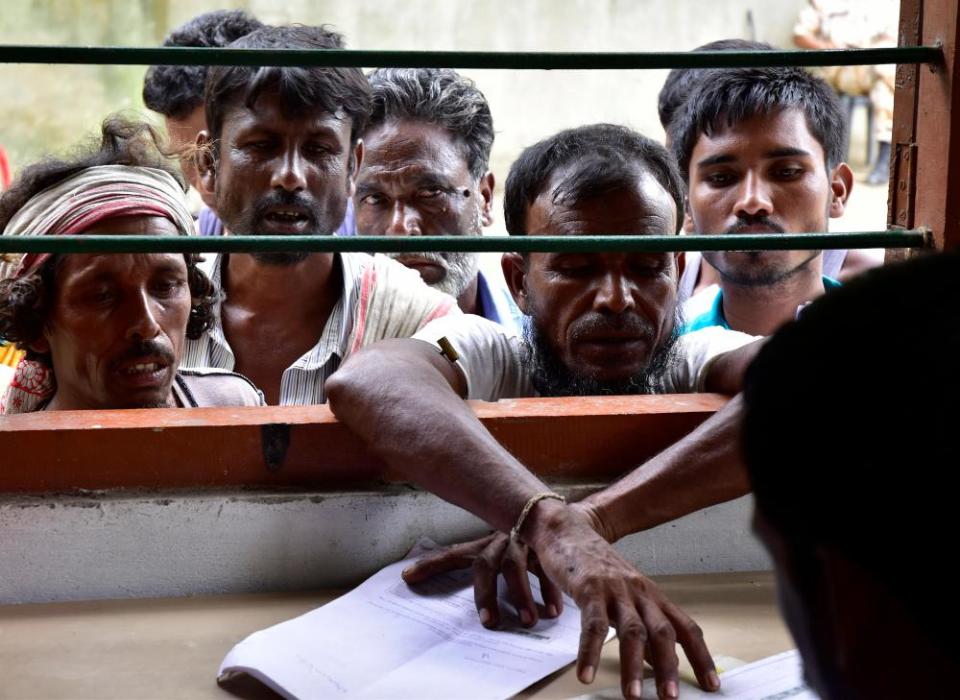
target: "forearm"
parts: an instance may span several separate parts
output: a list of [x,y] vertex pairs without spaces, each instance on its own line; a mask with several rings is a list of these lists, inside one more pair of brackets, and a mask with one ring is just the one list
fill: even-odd
[[742,389],[747,369],[767,339],[763,338],[721,355],[714,360],[710,366],[703,387],[704,391],[724,394],[732,396],[739,393]]
[[739,441],[743,399],[738,394],[728,404],[686,437],[636,469],[621,480],[583,500],[608,540],[614,541],[628,534],[648,529],[711,505],[727,501],[749,492],[749,483],[741,458]]
[[361,437],[368,447],[393,469],[420,486],[482,518],[495,528],[508,531],[532,494],[549,490],[492,437],[458,393],[459,371],[426,343],[408,339],[383,342],[364,350],[348,360],[327,382],[326,389],[331,408],[340,421]]

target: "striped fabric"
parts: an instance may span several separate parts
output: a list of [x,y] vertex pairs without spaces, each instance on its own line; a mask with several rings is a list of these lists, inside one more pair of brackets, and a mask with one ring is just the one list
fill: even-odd
[[[352,326],[350,314],[344,311],[354,307],[359,294],[362,267],[371,259],[369,255],[345,253],[339,256],[343,271],[343,290],[340,299],[333,309],[317,344],[283,372],[281,383],[280,405],[307,405],[325,402],[324,382],[339,366],[347,351]],[[196,340],[188,340],[181,366],[185,368],[213,367],[234,371],[235,357],[226,339],[220,319],[221,301],[214,307],[215,325]],[[222,255],[211,256],[201,265],[218,290],[222,290]]]

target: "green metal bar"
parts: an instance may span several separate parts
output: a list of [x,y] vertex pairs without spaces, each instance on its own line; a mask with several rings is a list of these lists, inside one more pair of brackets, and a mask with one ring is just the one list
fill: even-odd
[[0,236],[0,253],[156,253],[160,252],[193,253],[306,252],[391,252],[395,253],[429,251],[445,252],[642,252],[736,250],[775,250],[885,248],[917,248],[926,245],[928,233],[923,230],[876,232],[674,236],[630,235],[602,236],[433,236],[411,237],[365,236],[361,237],[307,236],[227,236],[223,237],[106,235],[52,236]]
[[846,65],[940,63],[944,60],[939,46],[919,46],[857,49],[702,52],[580,53],[335,50],[197,48],[189,47],[95,47],[28,45],[0,45],[0,63],[132,65],[235,65],[258,66],[413,67],[441,67],[483,69],[629,69],[699,68],[782,66],[837,66]]

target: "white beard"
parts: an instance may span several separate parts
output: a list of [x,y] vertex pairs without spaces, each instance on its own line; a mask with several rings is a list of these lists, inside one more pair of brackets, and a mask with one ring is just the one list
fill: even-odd
[[[479,268],[479,254],[474,252],[451,252],[445,253],[429,252],[417,253],[417,257],[436,263],[444,269],[445,273],[441,280],[431,286],[436,289],[457,298],[467,289],[477,275]],[[395,258],[411,255],[408,253],[394,253],[389,256]]]

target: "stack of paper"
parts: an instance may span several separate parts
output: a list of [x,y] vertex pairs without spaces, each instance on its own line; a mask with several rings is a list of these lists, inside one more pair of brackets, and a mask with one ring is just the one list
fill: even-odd
[[[401,581],[400,572],[414,560],[409,559],[383,569],[349,593],[312,612],[253,634],[233,648],[220,665],[219,680],[225,680],[238,673],[249,673],[286,697],[302,699],[335,697],[406,698],[507,698],[576,659],[579,644],[580,612],[567,598],[563,614],[558,619],[542,620],[533,628],[522,629],[512,607],[503,602],[501,631],[489,631],[480,625],[473,598],[470,571],[438,577],[413,591]],[[530,578],[535,598],[541,598],[537,580]]]

